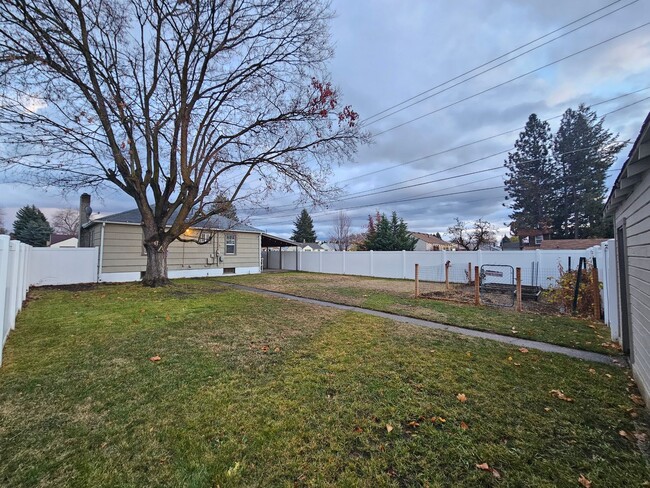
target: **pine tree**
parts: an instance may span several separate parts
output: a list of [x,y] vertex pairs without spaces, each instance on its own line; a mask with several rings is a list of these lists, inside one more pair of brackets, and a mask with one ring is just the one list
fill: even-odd
[[42,212],[36,206],[23,206],[17,213],[13,226],[13,234],[15,239],[35,247],[45,247],[50,236],[53,230]]
[[577,110],[569,109],[565,112],[554,140],[554,152],[558,178],[553,207],[555,209],[553,221],[554,237],[565,238],[606,237],[613,232],[602,212],[606,192],[605,179],[607,170],[613,164],[624,143],[615,142],[618,136],[603,127],[604,118],[598,118],[595,112],[582,103]]
[[304,208],[294,222],[295,227],[291,238],[293,241],[300,242],[316,242],[317,238],[313,225],[313,221],[306,209]]
[[523,132],[519,134],[514,151],[510,152],[505,162],[505,167],[509,170],[506,174],[505,188],[508,194],[506,198],[512,211],[510,215],[512,222],[511,227],[514,232],[518,229],[535,229],[549,226],[555,182],[552,155],[552,136],[549,124],[541,120],[533,113],[529,117]]
[[385,214],[377,214],[374,220],[369,216],[368,230],[363,247],[365,250],[384,251],[399,251],[404,250],[413,251],[418,240],[409,233],[406,223],[402,219],[398,219],[396,212],[392,212],[391,220],[387,218]]

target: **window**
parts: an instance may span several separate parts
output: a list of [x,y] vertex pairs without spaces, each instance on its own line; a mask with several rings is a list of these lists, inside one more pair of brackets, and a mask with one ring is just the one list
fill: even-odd
[[199,244],[205,244],[209,242],[212,238],[212,234],[210,231],[206,230],[202,230],[199,235],[197,242]]
[[226,234],[225,241],[226,239],[225,254],[228,255],[235,255],[236,253],[236,235],[234,234]]
[[535,244],[537,245],[541,245],[543,240],[543,236],[542,235],[539,235],[535,236]]

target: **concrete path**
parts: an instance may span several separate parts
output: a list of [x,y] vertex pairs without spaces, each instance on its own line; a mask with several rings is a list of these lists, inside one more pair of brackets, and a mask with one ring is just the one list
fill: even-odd
[[307,298],[289,294],[229,283],[219,282],[221,285],[241,290],[315,305],[356,312],[404,323],[440,330],[466,336],[490,340],[519,347],[561,354],[571,357],[595,362],[611,364],[622,366],[626,361],[622,358],[610,357],[608,355],[530,340],[493,333],[463,328],[415,318],[367,309],[359,307],[339,304],[331,302]]

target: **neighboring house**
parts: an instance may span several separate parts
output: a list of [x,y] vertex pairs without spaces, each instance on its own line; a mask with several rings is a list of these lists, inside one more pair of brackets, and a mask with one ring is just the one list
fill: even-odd
[[650,112],[643,124],[639,135],[613,186],[605,207],[605,215],[613,217],[616,243],[618,288],[620,308],[619,313],[623,350],[628,355],[634,376],[647,404],[650,404]]
[[410,232],[411,236],[418,238],[414,250],[417,251],[431,251],[454,250],[456,249],[456,245],[445,241],[432,234],[417,232]]
[[594,246],[599,246],[603,241],[608,240],[605,238],[598,238],[594,239],[568,239],[548,240],[544,240],[538,249],[547,250],[583,250],[588,249]]
[[517,229],[516,234],[519,240],[518,244],[520,249],[534,248],[532,249],[540,248],[544,242],[551,239],[551,233],[549,229],[544,228],[542,229]]
[[[326,250],[318,243],[314,242],[309,243],[305,242],[301,243],[296,243],[296,250],[299,251],[322,251]],[[289,248],[288,250],[294,250],[290,248]]]
[[[262,231],[253,227],[233,221],[221,216],[214,216],[185,232],[185,236],[193,241],[187,242],[177,240],[170,244],[167,258],[169,278],[190,277],[217,276],[225,274],[248,274],[261,272],[261,263]],[[99,281],[135,281],[141,279],[146,269],[147,258],[143,243],[143,232],[140,211],[136,209],[89,221],[82,219],[80,247],[99,247],[98,269]],[[81,208],[80,215],[86,216],[85,208]],[[81,205],[89,203],[89,199]]]
[[78,239],[76,235],[59,234],[51,233],[48,242],[48,247],[57,248],[76,248],[78,243]]

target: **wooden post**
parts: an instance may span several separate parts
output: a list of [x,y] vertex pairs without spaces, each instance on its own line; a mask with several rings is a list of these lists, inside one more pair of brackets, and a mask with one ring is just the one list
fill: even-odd
[[445,283],[446,289],[448,292],[449,288],[449,275],[450,261],[446,261],[445,266]]
[[471,284],[472,282],[472,269],[471,262],[469,262],[468,265],[468,284]]
[[516,308],[518,312],[523,312],[522,301],[522,287],[521,272],[521,268],[517,266],[516,271]]
[[601,319],[600,312],[601,307],[600,298],[600,291],[599,282],[598,269],[594,266],[592,269],[592,279],[593,301],[593,309],[594,319],[599,320]]
[[415,298],[418,298],[419,296],[419,264],[415,264]]
[[475,294],[475,305],[480,305],[480,282],[479,267],[475,265],[474,272],[474,276],[475,278],[474,282]]

